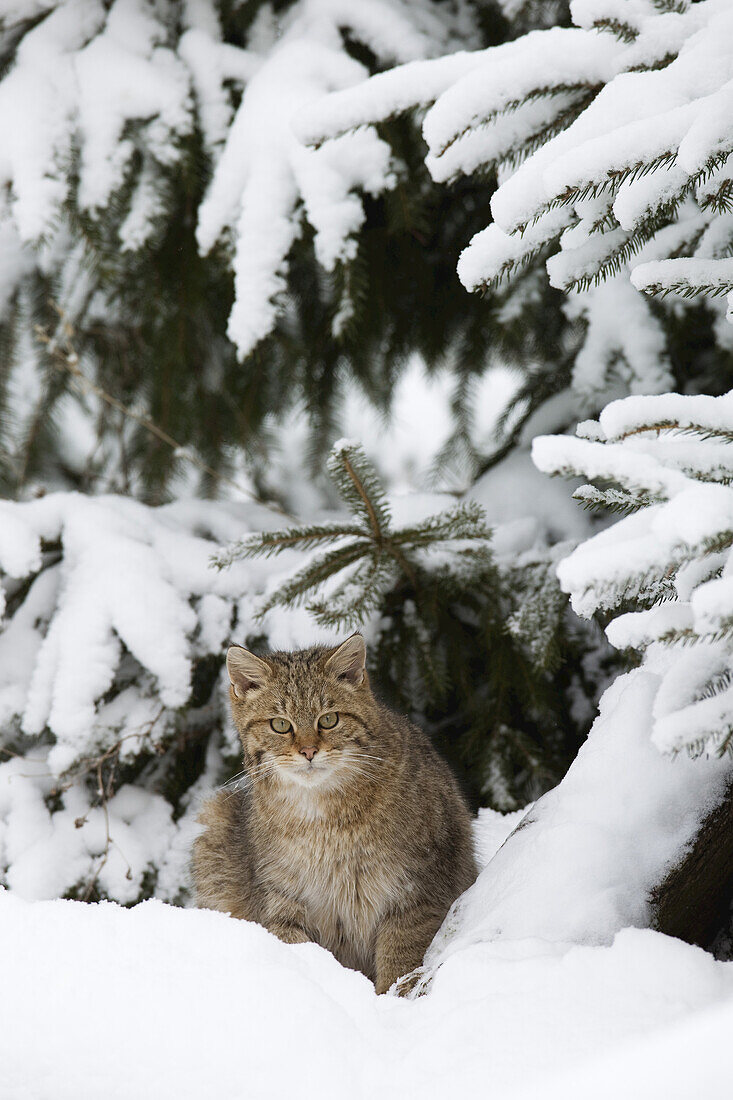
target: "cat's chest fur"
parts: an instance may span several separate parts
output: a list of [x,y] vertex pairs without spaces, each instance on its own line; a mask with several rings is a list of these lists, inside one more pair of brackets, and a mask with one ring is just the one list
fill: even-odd
[[364,823],[344,824],[335,817],[327,820],[315,817],[300,820],[271,836],[268,854],[268,877],[279,880],[278,885],[303,905],[308,925],[317,936],[319,942],[330,951],[344,964],[369,972],[373,965],[374,939],[380,920],[398,899],[404,899],[413,887],[404,872],[388,854],[390,847],[375,829]]

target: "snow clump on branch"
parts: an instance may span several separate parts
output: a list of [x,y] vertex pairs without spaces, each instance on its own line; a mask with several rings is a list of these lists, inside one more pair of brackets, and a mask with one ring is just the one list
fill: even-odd
[[[314,230],[316,258],[327,271],[355,256],[355,237],[364,222],[363,197],[395,186],[389,148],[370,126],[318,151],[303,148],[290,128],[293,113],[326,93],[365,81],[369,69],[351,56],[344,41],[348,36],[372,53],[380,66],[424,58],[455,47],[470,27],[466,9],[429,2],[414,6],[406,0],[299,0],[277,17],[266,4],[244,33],[245,47],[226,41],[221,6],[216,0],[192,0],[179,6],[162,0],[59,0],[34,13],[27,6],[5,6],[6,19],[24,31],[16,50],[12,27],[6,33],[7,71],[0,81],[0,179],[6,194],[0,202],[0,229],[15,260],[5,275],[16,286],[35,256],[43,271],[56,271],[68,248],[66,215],[69,209],[95,221],[113,209],[125,213],[118,230],[122,249],[141,250],[165,215],[170,170],[185,162],[184,149],[200,137],[213,177],[197,213],[197,237],[202,254],[221,244],[230,251],[236,290],[228,333],[243,358],[274,328],[285,289],[289,251],[307,221]],[[78,183],[68,168],[78,160]]]
[[720,397],[669,395],[630,397],[607,405],[593,431],[582,424],[579,437],[537,437],[532,448],[535,464],[546,473],[583,476],[597,482],[578,489],[574,495],[585,504],[627,513],[619,522],[580,544],[558,567],[558,577],[579,615],[588,617],[599,611],[615,616],[605,630],[614,647],[639,650],[644,667],[659,680],[653,707],[652,740],[661,751],[721,754],[733,746],[733,492],[733,392]]
[[605,372],[621,373],[630,393],[664,392],[671,380],[661,324],[635,289],[662,296],[733,295],[730,254],[733,243],[733,143],[729,126],[733,69],[733,13],[727,0],[703,0],[695,4],[644,0],[576,0],[570,7],[576,27],[546,29],[489,49],[408,64],[331,95],[303,111],[296,122],[303,141],[317,144],[417,107],[427,108],[423,124],[428,169],[437,182],[479,172],[495,173],[500,184],[491,201],[494,222],[476,234],[460,256],[457,273],[468,290],[480,290],[515,276],[527,264],[544,257],[552,285],[570,294],[569,310],[587,322],[587,339],[576,364],[575,387],[592,400],[607,384]]

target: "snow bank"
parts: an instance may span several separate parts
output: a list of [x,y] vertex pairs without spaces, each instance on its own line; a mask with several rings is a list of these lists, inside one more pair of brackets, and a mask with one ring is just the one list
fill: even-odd
[[[725,1003],[687,1017],[651,1036],[632,1040],[617,1049],[553,1079],[542,1090],[542,1100],[586,1100],[590,1095],[596,1100],[616,1100],[620,1097],[642,1096],[647,1100],[688,1100],[692,1097],[703,1097],[707,1100],[727,1100],[730,1095],[730,1078],[720,1054],[728,1042],[733,1021],[733,1004]],[[512,1095],[512,1100],[536,1100],[537,1092],[535,1088]]]
[[[701,1081],[720,1082],[728,1077],[728,1053],[721,1026],[731,1019],[733,964],[716,962],[704,952],[652,932],[629,930],[619,935],[611,947],[562,949],[536,941],[478,945],[454,955],[439,972],[429,995],[413,1002],[376,996],[367,978],[345,969],[318,945],[284,945],[258,926],[212,912],[179,910],[154,901],[127,910],[110,903],[91,906],[65,901],[26,903],[0,892],[0,919],[5,940],[15,946],[4,959],[0,1023],[0,1058],[3,1068],[2,1096],[8,1100],[134,1100],[148,1095],[160,1100],[311,1097],[441,1098],[487,1091],[498,1100],[521,1089],[533,1096],[581,1096],[579,1091],[555,1092],[554,1083],[580,1064],[580,1080],[594,1084],[585,1095],[598,1096],[596,1060],[605,1067],[625,1040],[616,1076],[627,1079],[630,1065],[647,1080],[658,1074],[669,1082],[656,1052],[670,1051],[681,1033],[706,1037]],[[724,1094],[705,1091],[667,1091],[664,1097]],[[717,1028],[704,1036],[709,1019]],[[617,1095],[640,1095],[632,1088]],[[643,1095],[661,1096],[659,1088]]]
[[451,956],[474,942],[537,939],[550,943],[609,943],[623,927],[648,925],[651,916],[647,896],[693,838],[704,815],[718,803],[733,775],[731,758],[693,760],[682,755],[672,759],[659,753],[649,737],[661,677],[643,669],[618,678],[602,697],[598,717],[586,741],[562,782],[539,800],[450,913],[428,953],[426,964],[429,973]]

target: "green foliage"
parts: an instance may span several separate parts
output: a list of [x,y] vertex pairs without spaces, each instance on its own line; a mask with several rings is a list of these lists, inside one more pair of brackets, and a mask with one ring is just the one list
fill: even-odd
[[582,668],[582,650],[599,646],[595,627],[577,628],[554,574],[556,554],[549,550],[513,567],[496,566],[483,511],[475,502],[464,502],[408,526],[396,527],[377,473],[358,444],[344,442],[335,447],[327,464],[351,517],[343,522],[256,533],[228,547],[215,560],[222,568],[241,558],[272,555],[295,549],[311,553],[310,559],[260,605],[260,620],[274,607],[304,604],[320,624],[340,631],[366,626],[375,639],[370,651],[370,672],[378,689],[391,704],[408,711],[425,727],[459,774],[474,801],[505,810],[521,806],[558,781],[576,752],[592,709],[572,709],[570,696],[593,698],[598,689],[599,669],[587,677]]
[[[290,549],[305,551],[326,545],[331,547],[309,561],[262,604],[258,614],[260,620],[275,606],[292,606],[310,599],[306,606],[321,625],[343,629],[361,627],[399,577],[419,588],[425,567],[420,555],[442,543],[463,543],[457,551],[467,580],[472,568],[487,568],[492,560],[488,545],[490,531],[486,528],[482,509],[473,502],[463,503],[410,527],[394,528],[385,492],[375,469],[358,444],[345,441],[334,448],[328,462],[329,471],[344,502],[353,517],[353,523],[314,525],[280,531],[260,531],[228,547],[214,562],[221,568],[238,559],[262,555],[268,557]],[[316,600],[311,597],[332,578],[348,570],[336,587],[329,587],[327,597]]]
[[609,488],[603,489],[593,485],[585,485],[580,487],[573,492],[573,498],[581,503],[584,508],[591,510],[602,509],[610,513],[620,515],[630,514],[654,502],[651,497],[638,494],[633,494],[623,488]]

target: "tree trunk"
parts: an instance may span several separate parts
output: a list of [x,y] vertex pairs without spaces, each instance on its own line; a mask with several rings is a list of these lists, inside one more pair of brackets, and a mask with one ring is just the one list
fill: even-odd
[[727,788],[724,798],[705,818],[683,857],[653,890],[650,897],[653,910],[652,927],[664,933],[703,947],[709,947],[718,932],[727,923],[733,894],[733,782]]

